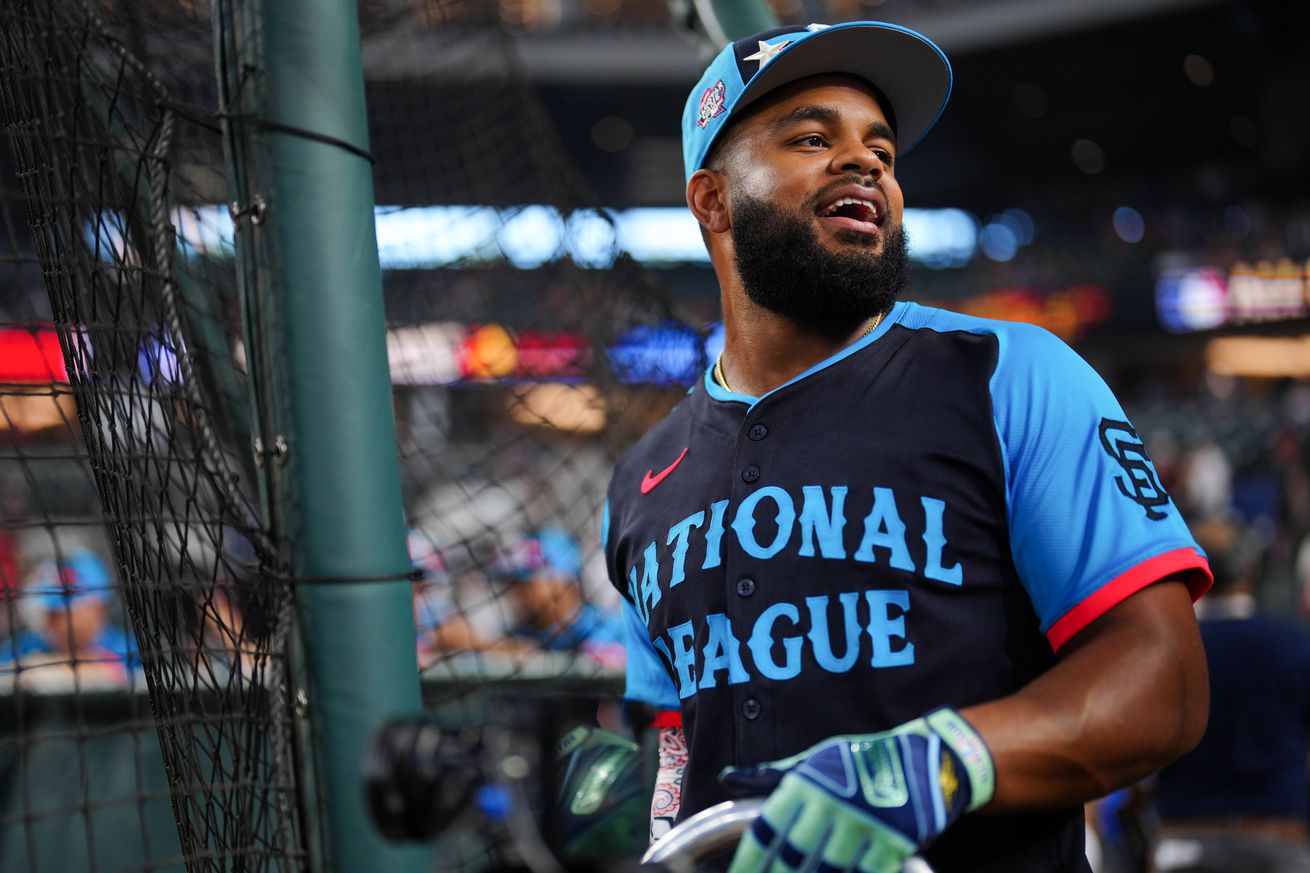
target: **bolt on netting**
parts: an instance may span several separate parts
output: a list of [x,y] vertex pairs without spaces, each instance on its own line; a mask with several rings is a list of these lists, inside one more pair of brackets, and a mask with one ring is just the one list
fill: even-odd
[[[230,205],[221,126],[232,118],[218,100],[209,2],[24,0],[0,9],[0,116],[7,146],[0,160],[0,767],[0,869],[291,869],[307,863],[306,801],[288,663],[295,585],[261,502],[259,482],[282,448],[254,427],[244,330],[254,314],[238,295],[233,224],[259,215]],[[616,603],[599,553],[604,496],[612,462],[705,368],[702,337],[675,318],[666,294],[619,251],[616,228],[568,163],[499,26],[498,5],[464,0],[360,3],[393,395],[414,575],[415,650],[428,704],[466,721],[480,718],[479,698],[502,688],[619,690],[623,663]]]

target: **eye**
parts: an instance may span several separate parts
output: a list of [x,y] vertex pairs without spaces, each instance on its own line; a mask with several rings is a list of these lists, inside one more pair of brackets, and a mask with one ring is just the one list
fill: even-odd
[[871,151],[875,154],[884,165],[891,166],[894,161],[894,157],[890,152],[885,149],[877,147],[871,147]]
[[805,147],[812,148],[823,148],[826,144],[826,138],[819,134],[808,134],[794,140],[794,144]]

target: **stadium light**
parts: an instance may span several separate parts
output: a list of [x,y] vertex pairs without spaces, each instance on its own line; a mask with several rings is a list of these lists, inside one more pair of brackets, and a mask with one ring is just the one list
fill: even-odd
[[[528,204],[503,209],[479,205],[450,205],[414,207],[378,206],[375,211],[380,264],[385,269],[426,269],[455,268],[506,261],[518,269],[536,269],[566,256],[585,269],[607,269],[622,252],[645,266],[709,265],[709,258],[695,220],[684,207],[643,207],[620,210],[583,209],[564,215],[551,206]],[[932,269],[957,268],[969,263],[979,250],[979,219],[962,209],[905,209],[904,219],[912,259]],[[234,250],[233,225],[226,205],[208,205],[175,210],[174,222],[184,248],[190,254],[211,257],[230,257]],[[122,235],[111,235],[117,248],[108,255],[124,258],[129,250]],[[114,214],[101,217],[101,224],[116,227]],[[1020,236],[1020,245],[1031,240],[1031,219],[1026,233]],[[98,237],[106,236],[101,225]]]

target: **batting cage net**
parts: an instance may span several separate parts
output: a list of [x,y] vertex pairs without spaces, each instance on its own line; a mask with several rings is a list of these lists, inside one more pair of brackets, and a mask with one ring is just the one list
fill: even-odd
[[[229,109],[219,103],[210,4],[204,0],[15,0],[0,8],[0,113],[7,147],[0,161],[0,866],[3,870],[297,869],[306,866],[315,807],[301,775],[288,657],[295,594],[260,496],[262,466],[276,462],[277,448],[255,441],[244,329],[260,315],[239,297],[233,222],[258,217],[231,209],[222,128]],[[414,576],[415,652],[429,706],[473,723],[489,690],[511,688],[617,690],[622,667],[616,603],[598,551],[605,486],[616,455],[672,404],[706,363],[699,328],[675,320],[662,291],[620,254],[613,222],[586,193],[519,72],[495,6],[442,0],[360,4],[394,402]]]
[[166,868],[267,870],[295,866],[298,855],[284,675],[289,591],[271,574],[273,556],[249,493],[237,316],[230,255],[213,203],[223,203],[222,151],[211,121],[185,119],[183,106],[214,104],[208,19],[164,4],[42,2],[6,4],[1,16],[0,103],[10,160],[0,204],[5,226],[4,343],[5,642],[0,677],[4,699],[3,868],[34,870]]

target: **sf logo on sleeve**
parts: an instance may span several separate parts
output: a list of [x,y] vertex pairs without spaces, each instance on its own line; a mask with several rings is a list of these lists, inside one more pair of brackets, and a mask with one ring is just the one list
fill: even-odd
[[1105,450],[1122,468],[1123,475],[1114,477],[1117,486],[1122,494],[1140,505],[1151,520],[1162,520],[1168,516],[1158,508],[1169,504],[1170,496],[1160,483],[1155,470],[1138,435],[1128,422],[1102,418],[1099,428],[1100,442]]

